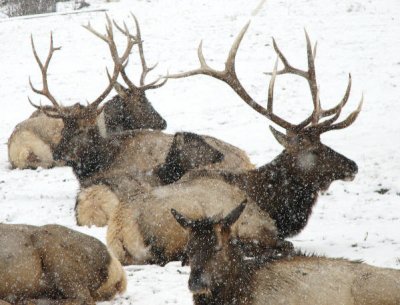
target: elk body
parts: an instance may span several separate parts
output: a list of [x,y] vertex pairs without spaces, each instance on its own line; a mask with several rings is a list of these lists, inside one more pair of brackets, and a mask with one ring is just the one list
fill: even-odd
[[[182,210],[192,217],[197,218],[220,213],[224,215],[245,198],[243,193],[239,189],[233,190],[229,185],[219,180],[201,179],[192,181],[178,182],[165,187],[157,187],[141,195],[137,196],[133,200],[124,202],[117,206],[108,224],[107,237],[107,244],[110,250],[124,265],[135,264],[156,263],[162,265],[170,261],[181,259],[187,239],[187,233],[175,222],[170,213],[171,208]],[[278,247],[277,231],[273,220],[254,203],[249,203],[248,208],[234,228],[234,235],[250,250],[254,248]]]
[[25,301],[34,304],[65,304],[93,304],[97,301],[111,300],[117,293],[122,293],[126,288],[126,275],[120,264],[108,251],[104,244],[94,238],[58,225],[47,225],[40,227],[26,225],[6,224],[0,224],[0,299],[14,304]]
[[363,263],[323,257],[302,255],[298,253],[264,261],[248,260],[235,242],[235,236],[231,233],[234,226],[245,206],[241,205],[229,213],[226,217],[218,219],[207,218],[193,219],[173,210],[173,214],[179,224],[186,230],[189,237],[186,248],[186,252],[191,270],[189,280],[189,288],[192,292],[195,305],[275,305],[279,304],[292,305],[370,305],[379,304],[394,305],[400,303],[400,271],[391,269],[374,267]]
[[[320,191],[327,189],[334,180],[353,180],[358,170],[356,163],[323,144],[320,138],[321,134],[327,131],[346,128],[354,122],[361,110],[362,99],[357,109],[341,122],[336,122],[340,115],[342,109],[348,100],[351,87],[351,77],[349,77],[348,87],[342,100],[337,106],[327,110],[322,109],[320,101],[314,61],[316,53],[312,49],[309,37],[306,32],[308,69],[305,71],[292,67],[273,39],[273,45],[278,56],[284,65],[283,70],[277,71],[278,61],[276,62],[269,86],[267,108],[263,107],[254,101],[241,84],[236,75],[235,68],[235,59],[238,48],[249,24],[247,24],[243,29],[234,42],[226,62],[224,71],[217,71],[209,67],[202,54],[201,44],[198,51],[201,66],[199,69],[168,76],[172,78],[179,78],[202,74],[216,78],[228,84],[242,99],[246,103],[259,113],[286,130],[286,135],[270,127],[274,136],[285,149],[273,161],[256,169],[240,173],[234,173],[227,171],[221,171],[217,174],[204,172],[199,174],[204,177],[210,175],[215,179],[216,174],[222,180],[231,185],[232,191],[238,188],[265,211],[275,220],[281,238],[292,236],[300,232],[306,225]],[[299,124],[292,124],[273,113],[273,94],[275,81],[277,74],[293,74],[306,79],[310,88],[314,109],[311,115]]]
[[[68,144],[80,149],[71,152],[68,148],[60,150],[62,155],[57,155],[58,149],[55,149],[55,160],[66,160],[67,165],[72,166],[73,170],[81,185],[81,190],[78,195],[76,206],[76,217],[79,225],[91,225],[102,226],[106,225],[113,210],[119,203],[120,199],[132,200],[137,194],[147,191],[153,187],[159,186],[179,178],[185,173],[195,168],[208,168],[234,170],[238,168],[245,169],[252,168],[252,165],[244,152],[239,149],[213,137],[196,135],[195,139],[200,137],[194,156],[187,153],[192,146],[184,142],[182,148],[173,151],[176,157],[167,160],[167,156],[171,156],[171,147],[177,147],[174,143],[179,142],[179,138],[194,138],[184,133],[179,133],[171,135],[155,131],[138,131],[132,134],[102,138],[95,125],[94,130],[86,132],[87,138],[78,135],[74,138],[81,144]],[[203,156],[198,154],[202,150],[206,152]],[[171,171],[165,171],[166,167]],[[191,162],[186,162],[189,158]]]
[[[139,86],[136,86],[127,76],[124,71],[124,78],[127,82],[128,88],[126,88],[116,82],[113,84],[118,94],[106,102],[104,105],[103,115],[99,117],[99,124],[109,133],[127,130],[145,129],[162,130],[166,128],[167,124],[165,120],[154,108],[146,96],[146,91],[158,88],[166,83],[157,81],[148,84],[144,84],[145,77],[154,67],[148,68],[143,55],[143,45],[140,41],[139,48],[143,71]],[[49,168],[55,166],[59,166],[64,164],[53,159],[52,152],[59,142],[61,138],[61,132],[64,126],[63,119],[49,117],[39,110],[34,112],[30,117],[17,125],[9,139],[8,144],[8,155],[12,168],[29,168],[34,169],[38,167]],[[43,108],[48,112],[57,112],[57,106],[47,106]],[[48,63],[45,69],[41,69],[43,78],[47,72]],[[140,31],[138,26],[137,38],[141,41]],[[39,64],[39,59],[34,49],[35,57]],[[112,56],[115,56],[116,49],[112,49]],[[135,23],[139,26],[136,19],[135,17]],[[34,50],[33,39],[32,41],[32,46]]]

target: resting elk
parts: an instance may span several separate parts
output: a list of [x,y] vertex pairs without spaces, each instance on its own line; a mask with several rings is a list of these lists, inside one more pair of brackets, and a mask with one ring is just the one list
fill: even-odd
[[359,262],[315,256],[309,256],[298,253],[290,255],[274,256],[269,260],[249,260],[237,245],[232,231],[246,205],[239,205],[224,217],[216,218],[189,218],[177,211],[172,209],[172,214],[183,229],[187,231],[188,237],[186,252],[191,270],[188,285],[193,297],[194,305],[275,305],[279,304],[292,305],[371,305],[380,304],[391,305],[400,304],[400,270],[375,267]]
[[[223,71],[214,70],[207,64],[202,52],[202,45],[200,44],[198,54],[201,67],[194,70],[169,76],[169,78],[179,78],[203,74],[220,80],[229,85],[242,100],[259,113],[287,131],[285,135],[274,128],[270,127],[275,138],[284,148],[283,152],[276,157],[273,161],[256,169],[239,173],[231,173],[227,171],[221,171],[219,175],[221,179],[244,192],[275,220],[279,233],[282,238],[295,235],[305,227],[318,197],[318,193],[323,190],[327,190],[331,183],[336,180],[353,180],[358,170],[357,164],[323,144],[320,138],[322,134],[328,131],[346,128],[354,122],[362,107],[363,97],[357,109],[341,122],[337,122],[343,108],[348,100],[351,87],[351,75],[343,98],[337,106],[326,110],[322,109],[319,96],[319,89],[316,77],[315,64],[316,47],[312,48],[310,40],[306,32],[308,70],[301,70],[292,66],[273,40],[274,49],[284,66],[283,70],[277,71],[278,59],[275,65],[269,85],[267,108],[263,107],[253,99],[238,80],[235,69],[235,58],[242,39],[248,28],[249,22],[242,30],[234,42],[231,49]],[[308,82],[314,107],[312,114],[299,124],[292,124],[273,113],[274,86],[276,75],[291,74],[302,77]],[[323,121],[319,120],[329,117]],[[215,176],[215,172],[210,175]]]
[[[141,130],[106,134],[102,129],[97,118],[101,113],[103,108],[97,108],[102,99],[99,99],[87,106],[81,106],[74,112],[68,111],[70,108],[63,107],[55,100],[48,90],[42,91],[36,91],[46,96],[53,104],[56,114],[43,110],[47,115],[63,119],[64,127],[61,133],[61,139],[53,151],[53,158],[57,161],[62,161],[72,168],[81,185],[81,190],[77,197],[76,212],[78,225],[91,225],[102,226],[106,225],[112,211],[119,202],[120,198],[130,198],[152,187],[177,180],[186,172],[197,167],[211,166],[218,169],[248,169],[253,167],[245,153],[237,148],[213,137],[196,135],[184,132],[180,132],[173,135],[166,134],[159,131]],[[124,53],[123,58],[119,58],[113,36],[113,25],[107,18],[107,36],[95,31],[89,24],[85,27],[108,44],[115,62],[115,67],[124,75],[122,63],[126,60],[129,47]],[[140,34],[134,36],[130,34],[127,28],[116,27],[126,35],[129,44],[143,42],[135,40]],[[44,87],[47,88],[46,70],[42,69]],[[51,47],[46,63],[52,57],[53,47]],[[109,87],[115,83],[116,77],[112,77]],[[104,98],[105,94],[100,97]]]
[[[105,128],[108,133],[125,130],[146,129],[162,130],[166,128],[167,123],[153,107],[146,96],[146,91],[158,88],[164,85],[167,80],[161,81],[158,79],[148,84],[144,83],[148,73],[152,71],[155,67],[147,67],[143,52],[143,45],[139,25],[136,18],[132,15],[137,26],[137,35],[134,37],[135,41],[140,41],[138,45],[142,68],[142,73],[140,79],[140,85],[135,85],[129,78],[123,69],[121,73],[128,87],[127,89],[116,81],[114,87],[118,94],[105,103],[103,113],[105,115],[100,117],[100,124],[105,124]],[[9,139],[8,144],[8,154],[10,163],[13,168],[30,168],[34,169],[38,167],[49,168],[55,166],[61,166],[65,163],[53,160],[52,152],[59,143],[61,139],[61,132],[64,126],[62,121],[64,120],[46,116],[42,111],[37,110],[27,119],[17,125]],[[57,107],[47,106],[44,109],[48,112],[55,112]],[[39,58],[36,53],[32,39],[32,46],[36,61],[41,65]],[[30,84],[34,92],[35,88]],[[56,51],[61,48],[55,48]],[[47,69],[41,73],[47,72]]]
[[116,294],[125,292],[126,287],[126,275],[117,259],[110,254],[104,244],[92,237],[58,225],[46,225],[41,227],[13,224],[0,224],[0,299],[15,304],[93,304],[97,301],[111,300]]
[[[267,232],[278,232],[278,244],[284,238],[299,233],[306,225],[318,196],[319,191],[327,189],[334,180],[352,180],[357,172],[357,164],[321,143],[320,136],[323,132],[347,127],[355,120],[361,108],[361,102],[358,109],[341,122],[335,123],[348,99],[351,85],[350,81],[343,100],[334,108],[327,110],[321,110],[315,74],[314,57],[311,48],[311,44],[307,35],[308,71],[302,71],[292,67],[274,42],[275,49],[285,66],[278,74],[291,73],[307,78],[313,97],[314,111],[310,116],[298,125],[291,124],[273,113],[273,91],[277,65],[275,65],[269,87],[267,110],[255,102],[248,94],[238,80],[234,69],[236,52],[248,26],[246,26],[236,39],[229,54],[225,71],[220,72],[211,69],[206,63],[199,47],[199,55],[202,68],[193,71],[168,76],[174,79],[199,74],[209,75],[227,82],[242,98],[248,104],[266,117],[287,130],[286,135],[271,127],[273,134],[284,149],[273,161],[256,169],[236,171],[222,170],[193,170],[173,184],[153,188],[145,195],[127,201],[118,207],[110,221],[107,236],[107,243],[116,256],[125,264],[125,257],[139,257],[153,248],[157,252],[166,247],[159,240],[173,241],[175,252],[182,251],[185,243],[184,234],[176,235],[177,229],[171,229],[171,216],[167,216],[163,211],[149,219],[144,216],[147,207],[152,207],[146,212],[151,214],[162,206],[162,211],[166,210],[168,205],[172,209],[178,205],[189,211],[192,206],[212,206],[205,210],[212,215],[218,213],[222,206],[231,207],[238,202],[239,197],[248,197],[250,202],[258,205],[274,222],[274,227],[269,227]],[[153,230],[153,223],[166,223],[161,232]],[[319,119],[328,116],[333,116],[321,123]],[[259,235],[259,241],[271,238]],[[155,233],[162,234],[160,238]],[[230,196],[226,194],[238,194]]]

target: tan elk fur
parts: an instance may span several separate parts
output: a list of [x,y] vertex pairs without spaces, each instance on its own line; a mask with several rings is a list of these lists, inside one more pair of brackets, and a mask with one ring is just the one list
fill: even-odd
[[393,305],[400,304],[400,271],[386,268],[380,268],[361,263],[357,263],[341,259],[333,259],[322,257],[297,256],[292,259],[285,259],[274,262],[255,272],[253,280],[253,301],[249,303],[242,303],[248,305],[275,305],[279,304],[292,305],[339,305]]
[[[173,140],[173,136],[159,131],[144,131],[135,131],[135,135],[129,138],[123,143],[123,147],[117,156],[111,168],[103,171],[98,172],[84,182],[78,195],[76,207],[76,218],[79,225],[90,225],[102,226],[106,225],[116,204],[116,198],[123,199],[132,198],[135,194],[149,190],[152,187],[158,186],[162,183],[157,176],[153,174],[153,170],[164,161]],[[227,143],[212,137],[204,136],[203,137],[207,143],[221,152],[225,156],[222,161],[202,167],[208,169],[218,169],[235,170],[239,169],[248,170],[254,168],[245,152]],[[95,186],[90,186],[100,180],[105,181],[112,187],[102,184]]]
[[[94,185],[83,189],[78,195],[77,199],[80,203],[76,208],[76,217],[78,225],[84,225],[101,227],[107,225],[110,216],[115,208],[119,203],[119,199],[115,194],[108,186],[104,185]],[[79,222],[84,219],[84,224]]]
[[39,167],[48,168],[58,164],[53,160],[52,150],[59,142],[61,138],[61,131],[63,128],[63,120],[51,118],[43,114],[36,114],[18,124],[15,128],[8,141],[8,157],[13,169],[14,168],[35,168]]
[[[171,208],[182,211],[191,217],[196,218],[220,214],[224,215],[238,205],[246,197],[242,192],[219,180],[201,178],[196,180],[176,183],[167,186],[157,187],[149,192],[136,197],[133,201],[120,204],[110,220],[107,235],[107,243],[109,248],[122,264],[141,264],[151,262],[159,262],[156,251],[161,251],[161,264],[180,257],[187,241],[187,234],[174,220],[170,212]],[[252,201],[247,206],[246,210],[233,229],[233,234],[241,240],[250,242],[255,241],[262,245],[269,246],[275,246],[277,232],[273,220]]]
[[26,225],[0,224],[0,299],[13,303],[19,301],[35,299],[72,300],[79,301],[85,304],[92,304],[96,301],[109,300],[126,289],[126,276],[119,262],[108,251],[104,244],[94,238],[58,225],[48,225],[40,227]]

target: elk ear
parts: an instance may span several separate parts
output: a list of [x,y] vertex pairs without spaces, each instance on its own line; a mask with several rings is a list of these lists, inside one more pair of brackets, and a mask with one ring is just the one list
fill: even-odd
[[289,145],[289,141],[288,137],[284,134],[278,131],[274,128],[271,126],[269,126],[270,129],[272,133],[275,138],[283,147],[287,148],[291,145]]
[[185,229],[191,227],[192,223],[192,221],[191,220],[186,218],[181,214],[174,209],[171,209],[171,212],[174,217],[179,224]]
[[226,217],[222,219],[221,224],[224,228],[227,228],[232,226],[238,219],[242,213],[246,206],[247,200],[247,198],[241,202],[239,206],[232,210]]

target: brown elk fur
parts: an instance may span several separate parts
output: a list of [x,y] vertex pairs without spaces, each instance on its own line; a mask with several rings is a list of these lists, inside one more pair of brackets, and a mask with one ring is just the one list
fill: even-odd
[[[109,219],[111,213],[100,215],[98,211],[99,207],[102,211],[109,211],[110,204],[104,200],[98,201],[99,196],[95,193],[99,188],[85,189],[94,184],[108,187],[104,192],[113,191],[119,199],[133,198],[135,194],[145,191],[152,187],[165,184],[155,171],[163,165],[175,137],[158,131],[136,131],[132,134],[97,139],[95,148],[88,139],[81,136],[69,141],[69,147],[81,147],[85,154],[85,158],[78,156],[72,151],[63,150],[63,159],[71,160],[66,163],[71,165],[81,185],[81,190],[85,195],[78,194],[76,207],[78,224],[85,225],[100,224],[104,223],[104,219]],[[218,139],[207,136],[201,136],[204,142],[223,156],[222,161],[213,163],[204,157],[191,156],[192,160],[200,159],[184,168],[185,173],[194,166],[201,168],[226,169],[230,170],[254,168],[246,154],[241,150]],[[98,215],[102,219],[96,221]]]
[[179,215],[178,221],[185,225],[189,238],[187,245],[187,253],[191,269],[188,288],[192,291],[195,305],[275,305],[279,304],[292,305],[371,305],[380,304],[391,305],[400,304],[400,270],[374,267],[363,263],[345,260],[314,256],[308,256],[297,253],[264,261],[248,260],[233,241],[230,225],[226,225],[226,221],[206,218],[193,220]]
[[35,299],[66,300],[76,301],[85,304],[94,304],[95,301],[108,300],[114,297],[118,293],[122,293],[126,287],[126,276],[119,262],[112,256],[101,242],[94,238],[58,225],[48,225],[39,227],[24,225],[0,224],[0,299],[13,303],[25,300]]
[[[132,201],[123,203],[119,205],[110,220],[107,233],[107,246],[124,265],[131,264],[156,263],[163,264],[169,261],[177,259],[182,255],[187,239],[187,233],[174,221],[170,212],[171,208],[183,211],[192,217],[203,217],[220,213],[224,215],[245,198],[242,192],[238,189],[233,189],[227,184],[219,180],[205,179],[199,179],[192,181],[178,182],[170,185],[153,188],[150,192],[138,196]],[[246,211],[233,229],[233,234],[245,243],[250,244],[254,242],[263,248],[267,246],[275,246],[277,232],[273,220],[253,203],[249,203]]]

